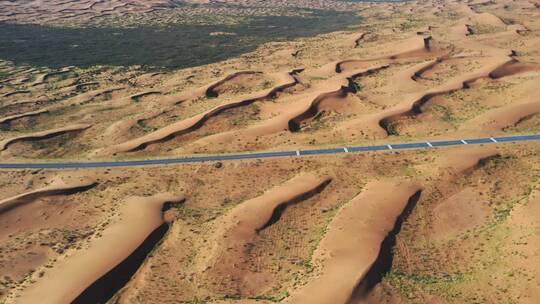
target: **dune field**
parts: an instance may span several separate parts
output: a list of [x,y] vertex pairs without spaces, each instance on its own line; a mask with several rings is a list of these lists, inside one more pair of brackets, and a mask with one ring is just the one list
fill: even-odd
[[329,11],[346,11],[358,9],[361,5],[354,1],[329,0],[325,1],[299,0],[278,1],[238,0],[99,0],[53,0],[49,1],[31,0],[21,0],[16,2],[8,0],[1,0],[0,5],[0,22],[5,22],[19,24],[35,24],[72,27],[81,25],[104,26],[119,26],[179,24],[233,24],[245,21],[250,17],[279,16],[295,16],[302,15],[306,10]]
[[[137,167],[51,170],[46,169],[0,170],[0,303],[396,303],[539,303],[540,293],[540,143],[534,141],[420,149]],[[266,151],[279,151],[515,135],[540,134],[540,2],[535,0],[406,1],[376,3],[307,1],[275,1],[277,7],[324,9],[328,6],[360,16],[354,29],[260,45],[255,51],[215,63],[183,69],[150,69],[144,66],[42,67],[0,59],[0,163],[115,161]],[[184,8],[178,1],[23,1],[19,4],[0,0],[0,7],[14,7],[11,13],[0,11],[0,21],[60,26],[55,20],[128,18]],[[188,1],[191,8],[224,5],[265,10],[267,6],[256,1],[211,1]]]

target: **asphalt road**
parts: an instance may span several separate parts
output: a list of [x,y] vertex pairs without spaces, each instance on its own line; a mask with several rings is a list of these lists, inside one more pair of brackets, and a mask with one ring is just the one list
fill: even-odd
[[127,160],[92,162],[58,162],[36,163],[0,163],[0,169],[74,169],[97,168],[132,167],[158,165],[210,162],[226,161],[250,159],[276,158],[279,157],[298,157],[314,155],[327,155],[345,153],[357,153],[389,150],[428,149],[455,146],[490,144],[531,141],[540,141],[540,134],[528,135],[482,138],[461,139],[438,141],[417,142],[396,144],[390,144],[323,149],[285,151],[279,152],[255,152],[240,154],[212,155],[200,156],[189,156],[177,158],[142,160]]

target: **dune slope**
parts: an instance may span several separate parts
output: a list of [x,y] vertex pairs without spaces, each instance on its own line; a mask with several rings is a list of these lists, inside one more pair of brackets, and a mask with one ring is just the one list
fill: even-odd
[[[164,224],[162,210],[165,202],[181,202],[184,198],[167,194],[161,194],[149,197],[132,197],[127,199],[121,209],[118,219],[102,232],[102,236],[92,240],[88,248],[72,252],[59,262],[33,285],[23,291],[17,301],[19,303],[68,303],[72,302],[79,303],[99,302],[108,300],[120,286],[115,285],[129,279],[129,265],[125,266],[121,264],[129,261],[129,257],[134,254],[142,255],[136,250],[150,238],[156,238],[155,231],[159,230],[161,237],[166,230],[160,229]],[[112,275],[107,276],[111,271],[116,273]],[[148,252],[143,252],[143,259]],[[152,240],[154,245],[157,240]]]
[[279,221],[281,213],[285,212],[288,205],[298,203],[323,190],[332,179],[326,176],[321,177],[315,174],[301,174],[283,184],[270,190],[258,197],[242,203],[233,209],[222,218],[216,226],[216,230],[212,243],[213,247],[209,251],[209,258],[204,262],[207,279],[221,281],[223,276],[227,276],[231,280],[221,283],[227,286],[218,286],[217,289],[229,288],[232,286],[238,294],[251,294],[258,288],[257,284],[260,280],[255,272],[250,271],[245,265],[248,252],[257,234],[263,230]]
[[369,183],[359,195],[345,205],[334,218],[330,224],[326,234],[314,254],[314,262],[320,266],[320,274],[297,291],[286,301],[290,303],[351,303],[356,297],[360,297],[375,283],[374,279],[381,274],[389,259],[381,254],[390,254],[392,239],[399,230],[402,220],[404,211],[412,208],[420,193],[421,189],[420,185],[409,181],[387,180]]
[[65,180],[60,177],[52,181],[50,185],[39,189],[21,194],[13,197],[0,200],[0,215],[19,206],[30,202],[41,197],[53,195],[68,194],[86,190],[98,184],[93,180],[89,178],[83,178],[76,180]]

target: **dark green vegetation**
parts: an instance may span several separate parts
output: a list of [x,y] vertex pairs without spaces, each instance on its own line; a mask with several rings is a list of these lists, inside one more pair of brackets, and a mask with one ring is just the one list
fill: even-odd
[[[159,68],[182,68],[202,65],[220,61],[252,51],[260,44],[271,41],[282,41],[345,29],[360,20],[354,13],[312,10],[308,17],[294,16],[253,17],[247,24],[206,26],[202,25],[181,25],[164,27],[114,28],[64,28],[30,25],[0,24],[0,58],[12,61],[16,64],[28,64],[34,66],[43,66],[55,68],[73,65],[83,67],[98,65],[113,65],[117,66],[136,65]],[[228,33],[215,35],[211,33]]]

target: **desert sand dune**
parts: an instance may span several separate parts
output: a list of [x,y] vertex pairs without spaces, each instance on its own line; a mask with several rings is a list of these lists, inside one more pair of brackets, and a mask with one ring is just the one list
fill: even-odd
[[[99,102],[93,99],[103,96],[106,100],[109,94],[122,89],[122,87],[111,87],[103,89],[98,89],[82,93],[78,92],[87,88],[99,85],[99,82],[84,82],[56,89],[56,92],[67,98],[64,103],[56,103],[54,98],[44,95],[42,95],[32,100],[17,101],[12,103],[8,103],[0,107],[0,112],[9,114],[13,114],[0,119],[0,124],[12,122],[26,117],[37,116],[44,114],[68,110],[72,107],[81,106],[93,102]],[[118,101],[119,106],[123,100],[117,98],[114,102]],[[126,100],[130,99],[128,98],[122,102],[129,104]]]
[[484,146],[486,147],[462,147],[450,150],[439,157],[436,162],[436,167],[442,172],[447,171],[456,174],[460,174],[469,172],[473,170],[489,159],[498,156],[499,154],[498,150],[492,147]]
[[491,79],[497,79],[508,76],[511,76],[523,73],[540,71],[540,64],[522,63],[516,60],[513,60],[502,65],[493,70],[489,75]]
[[345,98],[350,93],[354,93],[356,89],[352,84],[353,80],[356,78],[371,74],[379,70],[387,68],[390,65],[382,64],[365,69],[349,71],[326,81],[319,87],[321,87],[320,91],[317,91],[317,96],[310,101],[307,107],[303,106],[301,107],[302,111],[301,113],[289,119],[287,123],[289,131],[295,132],[301,128],[302,124],[319,114],[323,108],[330,110],[337,108],[334,104]]
[[[313,101],[322,94],[318,92],[310,92],[295,97],[296,102],[285,109],[276,116],[261,123],[256,124],[243,129],[222,132],[202,138],[193,143],[196,145],[200,145],[223,144],[232,142],[232,139],[237,137],[246,139],[275,133],[287,130],[290,131],[289,127],[293,127],[297,130],[298,125],[289,123],[296,117],[300,117],[304,114],[302,113],[311,112],[312,115],[317,113],[310,111]],[[318,109],[315,106],[314,109]]]
[[479,42],[487,41],[492,40],[501,40],[505,39],[510,40],[520,39],[527,31],[521,29],[525,29],[524,25],[518,24],[513,25],[506,27],[508,28],[504,31],[489,33],[484,33],[475,35],[474,39]]
[[347,95],[351,88],[345,86],[341,86],[340,88],[335,91],[328,92],[317,95],[309,104],[307,108],[302,106],[301,113],[289,119],[287,124],[288,126],[288,130],[292,132],[296,132],[300,131],[303,125],[307,123],[313,118],[323,111],[324,104],[328,104],[327,109],[331,109],[333,108],[332,104],[344,99]]
[[346,70],[357,69],[367,62],[374,61],[398,61],[419,58],[423,58],[437,55],[432,50],[430,43],[432,36],[415,36],[400,42],[393,44],[381,49],[381,53],[389,53],[386,55],[363,59],[350,59],[339,61],[335,64],[335,72],[340,73]]
[[[521,39],[520,35],[521,36],[524,35],[525,31],[516,30],[515,28],[510,28],[504,31],[503,31],[483,33],[475,34],[474,37],[469,38],[473,38],[475,42],[481,42],[485,44],[483,45],[488,45],[490,41],[512,40]],[[483,42],[488,42],[486,43]]]
[[114,154],[121,152],[129,152],[139,149],[143,149],[148,145],[164,141],[183,133],[188,132],[201,126],[207,119],[220,113],[228,109],[247,105],[256,101],[272,97],[279,92],[296,84],[297,80],[292,75],[298,71],[296,69],[291,72],[284,73],[277,73],[274,77],[277,79],[278,83],[275,87],[248,95],[237,101],[233,101],[223,104],[205,112],[178,122],[146,135],[103,150],[97,153]]
[[99,82],[87,82],[83,83],[77,83],[63,87],[64,88],[59,88],[57,92],[59,93],[63,93],[68,95],[72,95],[76,94],[81,93],[85,90],[90,90],[88,89],[96,88],[99,86]]
[[468,4],[459,4],[459,10],[468,16],[468,20],[475,23],[480,24],[493,26],[498,27],[506,27],[506,24],[497,16],[493,14],[488,12],[478,13],[473,8],[475,4],[468,3]]
[[147,90],[131,94],[126,94],[126,87],[119,86],[100,89],[96,89],[84,92],[76,92],[88,86],[92,86],[99,85],[99,83],[91,83],[80,84],[83,86],[75,85],[62,88],[68,93],[77,94],[69,99],[63,106],[73,106],[77,105],[82,106],[90,104],[96,104],[103,101],[107,101],[116,106],[128,106],[140,101],[149,96],[164,94],[162,91],[154,90]]
[[299,175],[283,184],[267,191],[263,195],[240,204],[218,221],[211,246],[209,257],[202,264],[205,268],[205,274],[208,280],[216,280],[220,282],[225,275],[230,279],[222,284],[229,286],[218,286],[217,289],[233,288],[239,294],[252,294],[258,290],[263,279],[254,272],[250,271],[245,264],[250,246],[259,232],[267,227],[276,223],[287,206],[298,203],[322,191],[327,184],[331,181],[330,177],[311,173]]
[[[304,76],[325,78],[330,77],[334,75],[340,71],[339,65],[343,63],[344,62],[348,62],[352,60],[335,60],[337,61],[333,61],[325,63],[318,67],[307,68],[303,74],[306,75]],[[364,66],[372,63],[368,61],[369,62],[362,62],[364,65],[361,67],[366,67]]]
[[[501,28],[507,28],[507,26],[499,17],[493,14],[485,12],[483,13],[477,13],[468,5],[461,5],[461,11],[465,13],[468,16],[459,20],[451,29],[451,33],[458,36],[469,36],[475,34],[473,30],[473,25],[480,25],[491,26]],[[514,31],[514,33],[519,33],[518,28],[511,27],[507,29]]]
[[67,133],[83,131],[91,127],[91,125],[85,124],[77,124],[73,125],[55,129],[49,130],[28,134],[19,136],[5,140],[0,142],[0,152],[6,150],[11,144],[22,141],[29,141],[46,139],[57,136]]
[[[77,174],[65,173],[44,179],[44,183],[35,184],[29,183],[26,188],[6,192],[15,195],[7,199],[5,192],[0,203],[0,239],[4,261],[0,263],[0,271],[5,278],[10,277],[14,280],[21,281],[31,275],[34,270],[45,266],[50,261],[58,256],[58,252],[71,246],[72,242],[60,239],[55,244],[57,250],[48,248],[41,243],[25,242],[27,245],[11,247],[10,244],[17,244],[21,238],[29,240],[34,236],[44,232],[57,230],[72,231],[83,226],[80,219],[74,219],[77,213],[91,196],[95,189],[96,179]],[[0,289],[2,293],[2,302],[6,301],[5,286]]]
[[48,79],[51,77],[59,75],[67,74],[73,69],[70,67],[66,67],[56,71],[43,73],[37,76],[35,81],[29,85],[33,86],[37,86],[42,84],[47,83]]
[[353,48],[358,48],[360,45],[363,39],[366,37],[367,33],[366,32],[362,32],[360,33],[356,33],[351,36],[351,44]]
[[31,100],[24,100],[18,101],[11,103],[7,103],[1,106],[0,107],[0,112],[4,114],[11,114],[7,116],[18,115],[25,112],[30,112],[38,110],[41,105],[48,104],[50,100],[43,96],[39,98]]
[[423,73],[432,68],[444,60],[445,58],[441,57],[418,64],[406,69],[400,71],[394,74],[389,82],[393,86],[396,91],[409,92],[416,92],[425,88],[415,80],[418,78],[420,78]]
[[456,25],[451,28],[451,32],[458,36],[465,36],[463,37],[469,36],[474,34],[473,32],[470,24],[468,24],[468,20],[463,20],[459,22]]
[[498,17],[493,14],[485,12],[485,13],[476,14],[474,17],[471,17],[472,21],[476,22],[476,23],[488,25],[498,27],[506,27],[506,24]]
[[21,205],[26,204],[32,201],[46,196],[68,194],[84,191],[96,185],[96,181],[88,178],[74,179],[58,177],[52,181],[50,185],[44,187],[39,189],[21,194],[13,197],[0,200],[0,215]]
[[[208,98],[214,98],[219,96],[219,92],[217,91],[220,87],[235,81],[243,76],[256,75],[261,75],[261,72],[251,71],[242,71],[229,74],[222,79],[216,81],[198,88],[176,94],[160,97],[160,103],[164,105],[164,109],[155,110],[154,107],[147,109],[148,113],[144,113],[134,118],[118,121],[112,124],[106,129],[105,133],[108,139],[113,139],[112,142],[117,143],[118,138],[124,142],[129,130],[139,123],[159,116],[171,110],[170,106],[175,106],[182,103],[199,98],[204,96]],[[291,74],[280,73],[277,73],[269,75],[275,81],[279,83],[289,84],[291,80]],[[301,69],[297,69],[290,73],[294,74],[301,71]],[[276,87],[276,89],[281,89],[280,87]]]
[[137,102],[138,101],[142,98],[147,96],[156,95],[161,95],[162,93],[163,92],[152,90],[148,90],[150,91],[147,91],[139,93],[129,96],[130,99]]
[[6,98],[7,97],[11,97],[17,95],[23,94],[27,94],[31,93],[30,91],[26,90],[17,90],[15,91],[9,92],[2,95],[2,97]]
[[219,96],[219,89],[220,87],[232,82],[233,83],[238,79],[240,79],[245,76],[254,75],[260,75],[264,73],[256,71],[236,71],[238,72],[233,72],[220,79],[205,85],[201,87],[178,93],[164,98],[164,101],[166,104],[175,105],[194,99],[204,96],[210,98],[214,98]]
[[485,112],[464,124],[462,129],[467,130],[481,130],[482,132],[495,133],[509,127],[514,126],[528,117],[540,113],[540,102],[527,102],[525,103],[511,104]]
[[405,117],[415,116],[422,112],[422,107],[433,97],[459,90],[469,88],[472,83],[482,78],[490,78],[490,73],[498,69],[505,64],[515,59],[505,56],[495,57],[485,63],[483,67],[466,75],[460,75],[437,87],[424,92],[408,94],[405,98],[406,100],[391,108],[353,121],[346,122],[340,129],[344,130],[356,128],[360,127],[370,134],[380,137],[388,136],[394,134],[393,125],[395,122]]
[[395,241],[395,236],[399,231],[407,212],[411,211],[419,197],[422,187],[414,182],[399,180],[385,180],[369,183],[361,193],[345,205],[333,219],[328,228],[327,232],[314,253],[313,262],[321,268],[316,278],[292,293],[291,297],[287,299],[287,303],[356,303],[360,301],[373,285],[377,283],[391,257],[383,256],[390,254]]
[[262,74],[262,72],[252,71],[241,71],[229,75],[222,79],[210,85],[206,88],[205,95],[208,97],[218,97],[220,92],[220,87],[221,87],[230,82],[231,82],[238,80],[239,78],[241,83],[241,78],[245,76],[260,75]]
[[93,99],[108,94],[125,89],[125,87],[119,86],[115,87],[111,87],[89,91],[78,95],[74,97],[72,102],[75,104],[86,104],[92,102]]
[[26,117],[35,116],[36,116],[50,112],[46,109],[42,109],[44,110],[40,110],[28,112],[16,115],[13,115],[2,118],[0,118],[0,124],[5,124],[18,119]]
[[66,19],[88,15],[92,18],[99,18],[108,15],[113,15],[120,16],[130,13],[147,13],[168,7],[172,7],[172,3],[166,0],[146,1],[136,0],[138,1],[127,2],[111,0],[106,1],[98,0],[78,2],[76,1],[50,1],[46,2],[42,1],[25,0],[20,2],[17,6],[10,5],[10,1],[4,1],[0,2],[1,7],[11,6],[10,14],[0,14],[3,21],[19,22],[23,21],[30,22],[42,22]]
[[55,265],[54,269],[48,270],[42,278],[22,291],[15,303],[96,303],[106,301],[120,288],[127,282],[132,274],[144,259],[146,255],[159,240],[168,229],[163,217],[163,207],[165,203],[170,202],[175,203],[183,201],[183,197],[166,194],[160,194],[148,197],[134,197],[128,198],[120,209],[120,214],[113,223],[103,231],[101,236],[92,240],[87,248],[69,253]]
[[109,144],[111,145],[124,142],[126,141],[126,138],[132,129],[139,124],[147,120],[152,119],[167,112],[167,110],[160,110],[156,112],[152,112],[154,106],[150,105],[151,109],[147,108],[149,113],[145,113],[134,118],[126,119],[121,120],[114,122],[107,127],[103,133],[102,142],[104,145]]
[[[540,99],[540,93],[537,89],[538,77],[530,77],[532,78],[519,79],[519,80],[513,89],[513,96],[511,100],[512,102],[519,103]],[[504,99],[500,104],[501,106],[509,104],[508,99]],[[514,79],[508,78],[509,81]]]
[[252,126],[243,129],[224,132],[209,136],[195,142],[194,145],[225,144],[231,142],[233,138],[242,138],[244,139],[267,135],[283,131],[298,131],[303,123],[316,116],[323,107],[329,110],[338,107],[340,101],[343,101],[347,96],[348,92],[355,91],[351,86],[351,79],[372,73],[379,70],[387,68],[387,64],[379,64],[368,68],[349,71],[339,74],[308,91],[294,98],[295,102],[285,109],[281,109],[274,117]]
[[[253,71],[239,71],[237,72],[233,72],[218,80],[205,85],[201,87],[176,94],[164,98],[165,104],[175,105],[194,99],[201,97],[214,98],[219,96],[219,88],[230,83],[234,83],[236,79],[240,79],[245,76],[254,75],[261,75],[263,72]],[[275,75],[270,75],[271,77]]]

